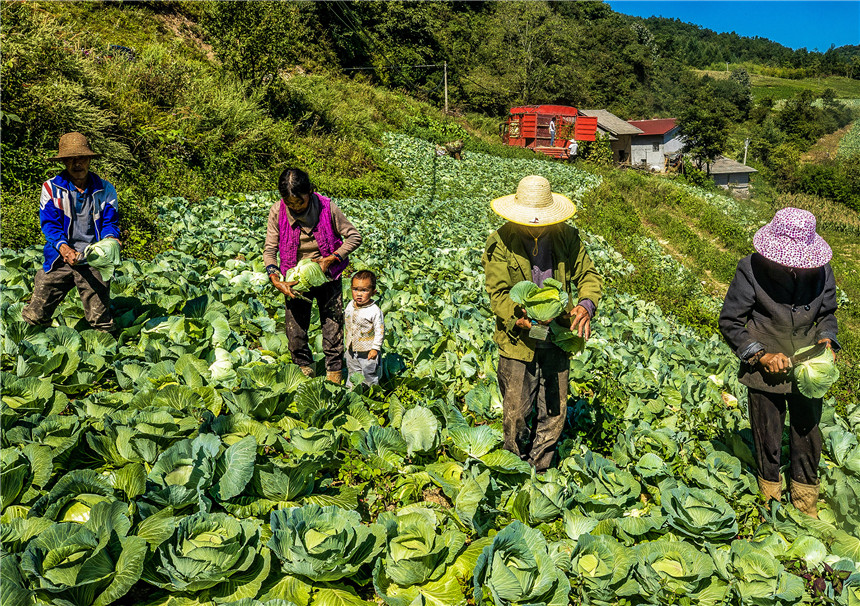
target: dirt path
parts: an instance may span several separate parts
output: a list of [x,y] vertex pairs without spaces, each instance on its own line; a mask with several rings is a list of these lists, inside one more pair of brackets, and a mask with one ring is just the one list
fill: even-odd
[[852,124],[850,124],[845,127],[820,139],[805,153],[801,157],[801,162],[808,163],[819,163],[836,157],[838,149],[839,142],[851,128]]

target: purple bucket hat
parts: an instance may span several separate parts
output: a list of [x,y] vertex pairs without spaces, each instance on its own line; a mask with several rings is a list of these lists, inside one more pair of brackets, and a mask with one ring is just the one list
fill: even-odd
[[771,222],[759,229],[752,240],[756,251],[769,260],[788,267],[806,269],[820,267],[828,263],[832,257],[832,250],[822,237],[816,233],[816,218],[810,211],[794,208],[785,208],[778,211]]

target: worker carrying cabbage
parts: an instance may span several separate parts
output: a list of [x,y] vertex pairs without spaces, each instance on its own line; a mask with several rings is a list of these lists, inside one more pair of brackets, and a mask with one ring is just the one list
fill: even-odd
[[76,131],[60,136],[57,154],[50,159],[64,163],[66,169],[44,183],[41,192],[39,217],[42,231],[46,239],[43,267],[36,274],[31,302],[22,310],[22,317],[32,325],[49,325],[56,309],[70,290],[77,286],[86,319],[92,329],[113,332],[115,327],[111,312],[109,283],[114,265],[119,262],[120,234],[116,189],[113,185],[89,170],[92,159],[97,158],[84,135]]
[[272,284],[286,296],[286,333],[293,362],[298,365],[306,376],[313,376],[313,359],[308,341],[313,299],[317,302],[321,324],[327,379],[337,383],[342,381],[344,342],[343,332],[344,314],[341,274],[348,264],[348,256],[361,244],[362,236],[333,201],[315,191],[307,173],[297,168],[288,168],[281,173],[277,186],[282,199],[273,204],[269,213],[264,252],[264,262]]
[[[503,401],[504,447],[528,462],[540,472],[549,468],[564,426],[568,393],[570,353],[582,347],[569,346],[571,339],[589,339],[591,319],[601,296],[602,282],[574,227],[565,222],[576,213],[576,207],[566,196],[552,192],[548,180],[540,176],[527,176],[520,181],[516,193],[492,201],[492,210],[508,221],[488,238],[482,260],[491,307],[496,319],[494,339],[499,348],[498,379]],[[572,298],[571,283],[576,289],[576,299]]]
[[[766,499],[781,500],[780,458],[786,410],[789,414],[790,490],[792,503],[803,512],[816,518],[819,487],[817,471],[822,448],[822,438],[818,427],[822,412],[822,395],[838,376],[834,363],[837,348],[836,287],[833,272],[829,263],[833,251],[816,232],[816,219],[811,212],[794,208],[784,208],[776,213],[772,221],[758,230],[753,239],[755,253],[740,260],[735,276],[727,292],[719,319],[720,330],[731,348],[740,359],[739,381],[748,387],[749,418],[754,441],[759,489]],[[824,345],[824,351],[810,360],[802,361],[806,348],[818,344]],[[820,375],[811,382],[807,366],[815,364],[812,373]]]

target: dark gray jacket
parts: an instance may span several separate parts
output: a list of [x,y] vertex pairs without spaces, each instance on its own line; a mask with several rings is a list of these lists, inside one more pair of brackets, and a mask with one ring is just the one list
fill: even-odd
[[792,355],[800,348],[814,344],[823,338],[831,339],[834,350],[838,349],[836,312],[837,307],[834,274],[829,264],[815,269],[792,269],[768,260],[756,252],[740,260],[736,274],[727,292],[719,319],[719,327],[728,344],[741,360],[739,381],[750,388],[773,393],[791,393],[792,387],[791,378],[764,373],[759,365],[751,366],[743,361],[759,351]]

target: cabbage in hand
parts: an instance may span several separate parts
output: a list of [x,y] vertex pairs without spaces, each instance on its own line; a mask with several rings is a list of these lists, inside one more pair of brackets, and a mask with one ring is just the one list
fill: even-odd
[[292,287],[295,292],[307,292],[310,288],[322,285],[328,281],[328,279],[317,262],[307,258],[299,261],[297,265],[286,272],[285,277],[285,282],[298,282]]
[[[808,398],[821,398],[839,378],[839,371],[833,359],[832,349],[828,348],[820,355],[795,366],[794,374],[799,392]],[[795,356],[814,347],[810,346],[797,351]]]
[[85,250],[86,261],[90,266],[99,271],[104,281],[110,280],[113,276],[116,267],[121,264],[120,251],[120,245],[118,241],[112,237],[108,237],[89,245]]
[[547,322],[559,316],[565,311],[569,301],[568,295],[565,291],[563,283],[551,278],[544,280],[544,287],[539,287],[531,281],[521,281],[512,287],[509,294],[512,300],[524,308],[529,319],[541,322]]

